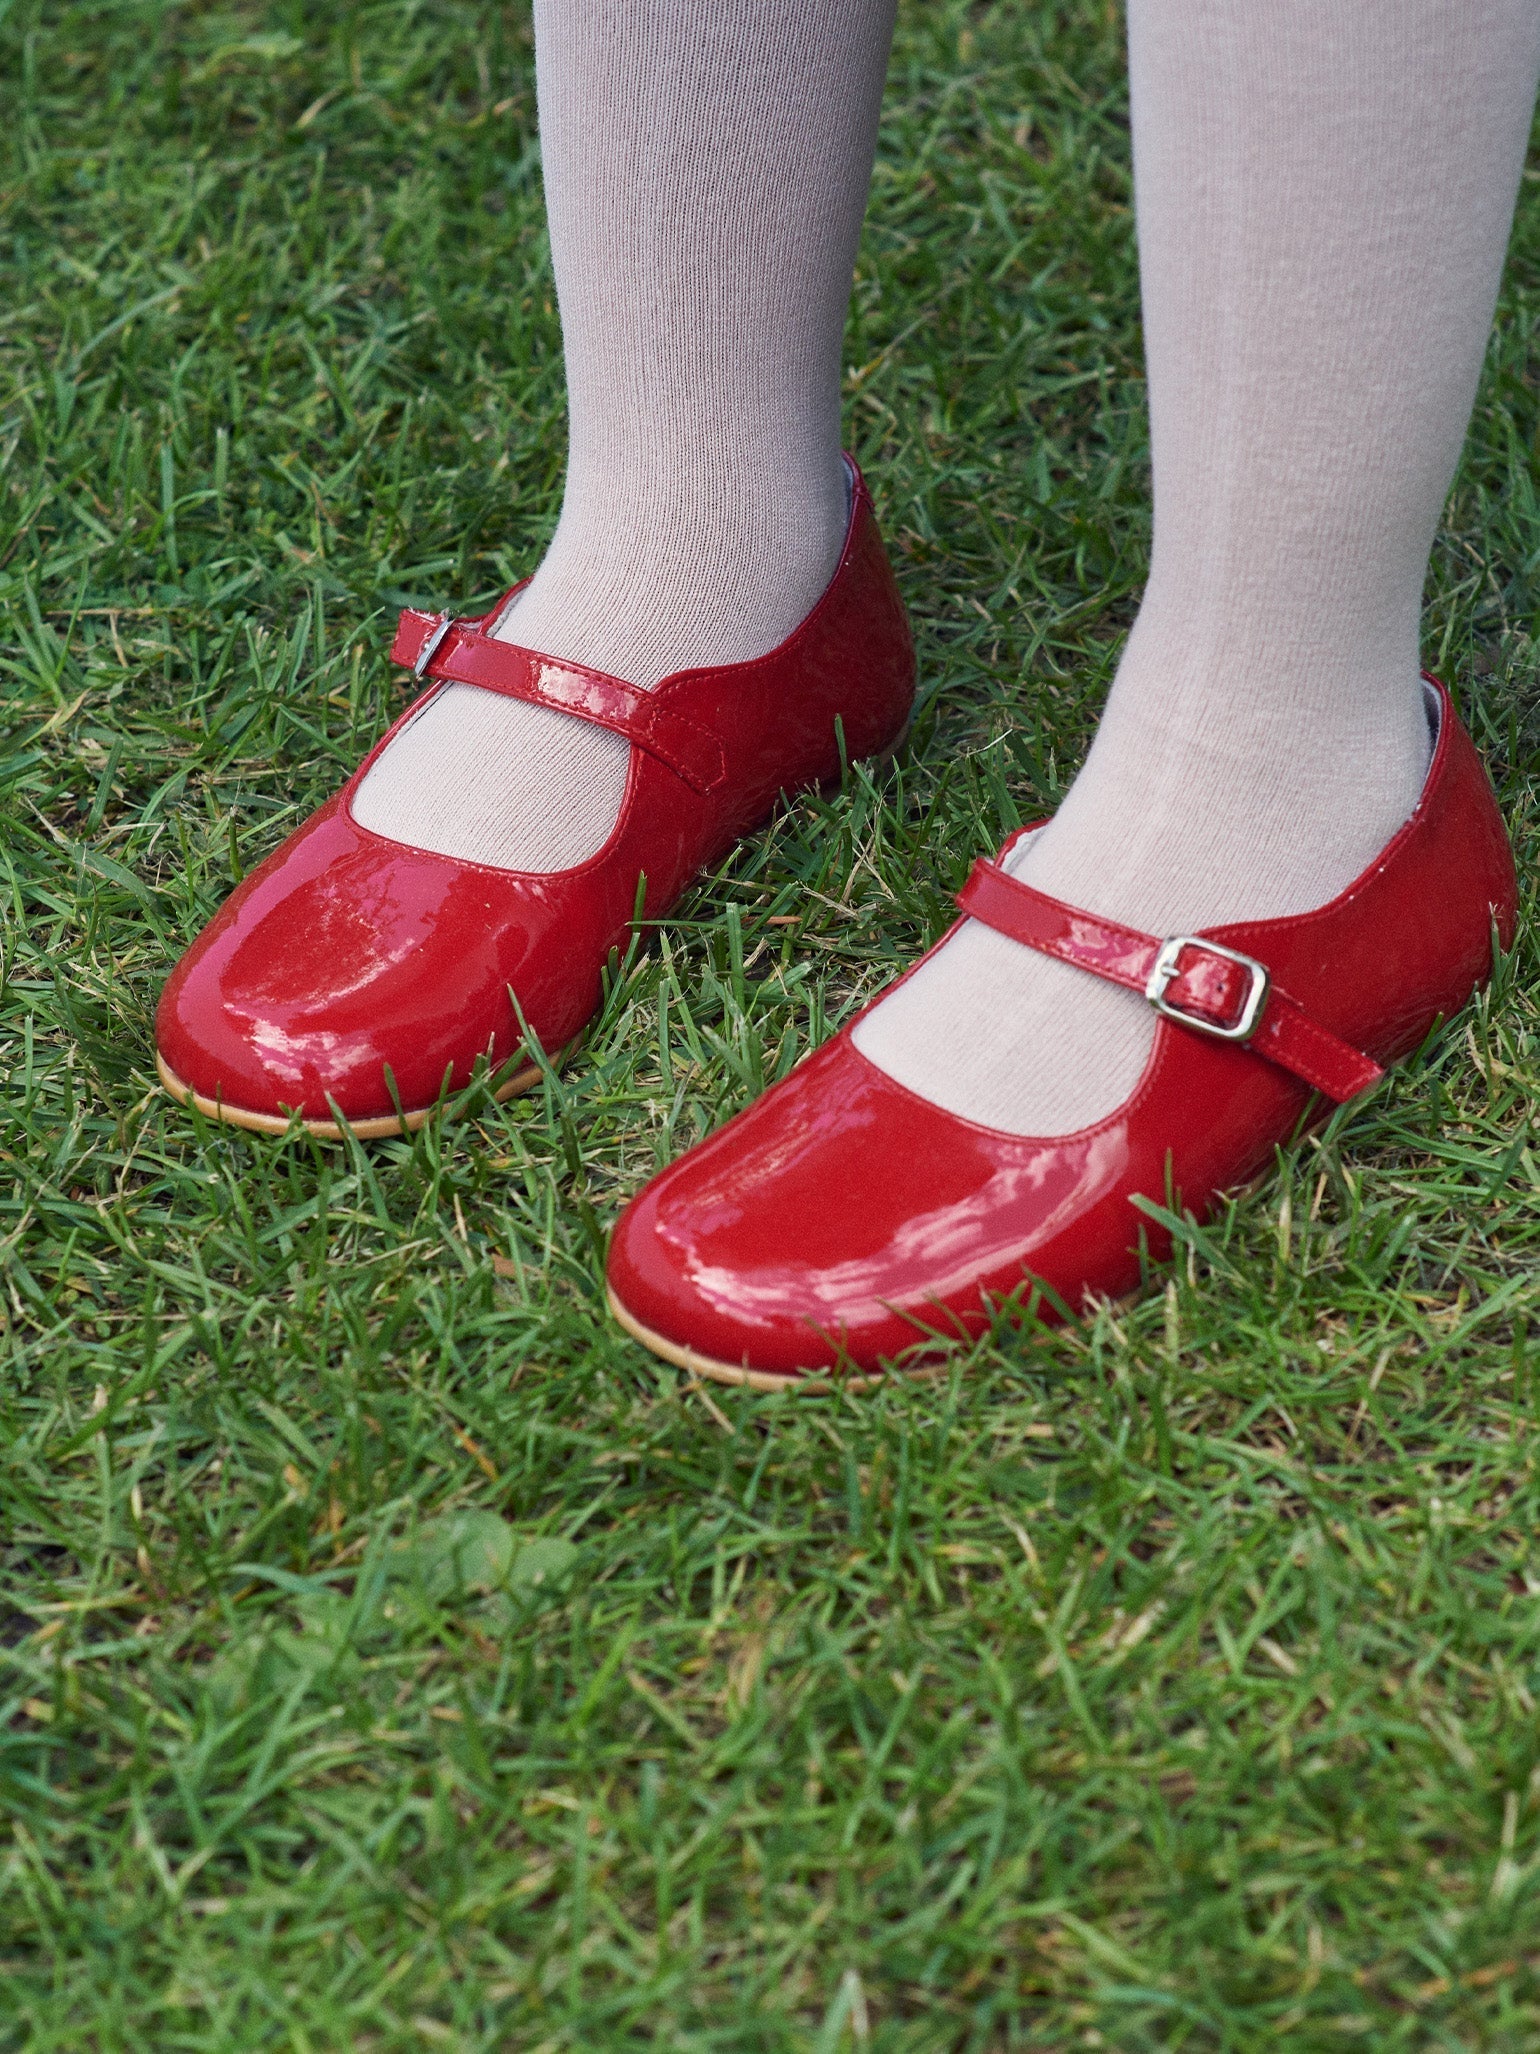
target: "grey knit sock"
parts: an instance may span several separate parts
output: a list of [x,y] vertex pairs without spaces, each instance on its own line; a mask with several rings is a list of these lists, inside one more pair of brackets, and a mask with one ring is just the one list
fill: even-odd
[[[1156,934],[1305,911],[1332,898],[1370,862],[1418,801],[1429,744],[1418,678],[1418,612],[1428,553],[1472,405],[1530,123],[1540,58],[1540,5],[1528,0],[1129,0],[1134,156],[1155,477],[1155,542],[1150,581],[1093,749],[1051,825],[1029,841],[1015,867],[1044,892]],[[857,1047],[890,1076],[960,1116],[1024,1135],[1071,1132],[1111,1113],[1130,1095],[1147,1058],[1156,1018],[1145,1002],[971,922],[856,1029]]]
[[[846,529],[846,479],[839,455],[841,341],[892,28],[893,0],[535,0],[536,49],[544,177],[567,368],[571,440],[564,503],[551,548],[499,631],[505,638],[648,685],[681,668],[753,658],[774,647],[812,608],[832,573]],[[581,862],[608,839],[623,792],[629,745],[607,732],[550,710],[450,686],[391,744],[356,793],[352,810],[363,826],[415,846],[512,869],[551,870]]]

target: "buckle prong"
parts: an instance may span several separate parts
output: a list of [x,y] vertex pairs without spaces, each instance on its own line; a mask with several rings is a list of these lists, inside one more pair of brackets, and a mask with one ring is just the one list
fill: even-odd
[[423,645],[413,665],[413,675],[420,681],[424,676],[433,657],[455,624],[458,618],[447,613],[442,614]]
[[[1244,1042],[1250,1039],[1259,1025],[1270,987],[1270,978],[1265,964],[1210,940],[1188,935],[1179,935],[1163,940],[1145,988],[1145,996],[1158,1013],[1183,1025],[1225,1041]],[[1232,1025],[1222,1024],[1171,1003],[1166,996],[1168,988],[1180,973],[1180,957],[1187,947],[1203,951],[1238,965],[1249,973],[1250,984],[1238,1018]]]

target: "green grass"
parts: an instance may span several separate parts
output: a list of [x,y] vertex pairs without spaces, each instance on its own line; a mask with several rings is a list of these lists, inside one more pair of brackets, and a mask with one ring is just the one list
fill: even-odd
[[[688,2050],[688,2054],[1540,2048],[1540,1143],[1532,1132],[1540,961],[1527,923],[1498,994],[1200,1235],[1139,1305],[1061,1335],[998,1333],[933,1382],[807,1402],[690,1389],[607,1325],[598,1288],[603,1232],[638,1181],[787,1067],[940,926],[972,854],[1053,800],[1083,753],[1147,560],[1147,473],[1119,19],[1101,0],[905,8],[849,335],[849,432],[874,481],[918,631],[925,710],[898,764],[784,812],[618,972],[584,1056],[542,1094],[366,1150],[206,1130],[155,1091],[150,1019],[163,974],[241,872],[330,791],[401,700],[383,655],[398,604],[487,595],[536,559],[557,510],[563,442],[559,342],[543,235],[526,15],[473,0],[384,6],[0,0],[0,886],[5,912],[0,1010],[0,2047],[33,2050]],[[1536,855],[1540,196],[1528,182],[1476,424],[1434,564],[1426,632],[1498,776],[1528,880]]]

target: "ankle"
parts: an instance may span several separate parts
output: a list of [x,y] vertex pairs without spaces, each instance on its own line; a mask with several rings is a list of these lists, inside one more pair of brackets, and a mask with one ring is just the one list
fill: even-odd
[[1160,930],[1303,913],[1330,900],[1372,861],[1417,807],[1432,747],[1423,690],[1415,675],[1400,690],[1362,695],[1301,719],[1274,693],[1214,695],[1206,705],[1187,680],[1180,694],[1159,690],[1125,666],[1090,755],[1047,828],[1024,849],[1021,863],[1041,889],[1123,922]]
[[848,474],[841,459],[834,476],[820,476],[805,466],[776,479],[755,463],[643,485],[602,487],[585,477],[572,480],[551,546],[527,589],[496,629],[500,636],[620,675],[647,688],[679,669],[752,660],[777,646],[812,611],[837,566],[850,517]]

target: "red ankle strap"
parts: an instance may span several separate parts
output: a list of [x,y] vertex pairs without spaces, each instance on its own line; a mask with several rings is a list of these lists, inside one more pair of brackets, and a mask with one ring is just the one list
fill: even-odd
[[390,658],[431,679],[468,684],[499,695],[543,705],[612,730],[654,756],[698,793],[707,793],[726,778],[726,765],[722,742],[711,730],[660,703],[652,693],[607,674],[492,638],[483,629],[500,608],[475,619],[455,619],[408,610],[402,611]]
[[1247,1046],[1335,1101],[1344,1101],[1380,1082],[1381,1067],[1319,1024],[1272,982],[1265,964],[1198,934],[1161,940],[1069,906],[1034,889],[990,860],[978,859],[957,902],[965,912],[1020,943],[1146,996],[1161,1014],[1189,1030]]

